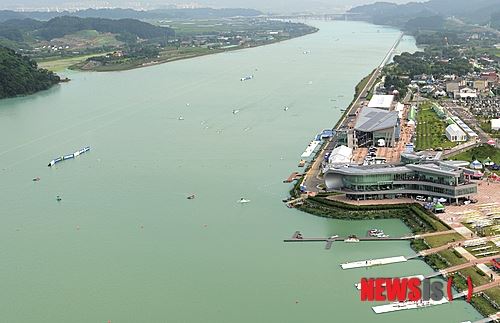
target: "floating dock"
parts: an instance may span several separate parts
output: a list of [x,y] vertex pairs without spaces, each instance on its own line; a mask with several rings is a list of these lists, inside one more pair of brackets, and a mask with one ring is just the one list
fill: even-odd
[[345,270],[348,269],[361,268],[366,267],[370,267],[379,265],[383,265],[395,263],[407,262],[408,260],[406,257],[402,256],[397,256],[395,257],[383,258],[360,261],[352,262],[341,264],[341,268]]
[[444,304],[449,302],[444,296],[441,300],[437,301],[432,300],[426,301],[415,301],[397,302],[389,304],[376,306],[372,307],[372,310],[377,314],[379,314],[391,312],[403,310],[416,309],[422,308],[439,305]]
[[90,146],[87,146],[71,154],[68,154],[54,159],[49,162],[48,167],[51,167],[60,162],[65,160],[72,159],[90,150]]
[[292,172],[288,178],[283,181],[285,183],[289,183],[293,182],[293,181],[301,178],[303,176],[300,173],[296,172]]
[[313,140],[308,146],[304,152],[301,156],[302,158],[306,158],[310,157],[315,150],[318,146],[319,144],[320,146],[321,141],[319,141]]

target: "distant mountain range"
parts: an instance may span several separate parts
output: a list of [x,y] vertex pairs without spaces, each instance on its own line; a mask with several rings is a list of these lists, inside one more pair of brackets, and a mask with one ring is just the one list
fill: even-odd
[[240,9],[236,8],[218,9],[207,8],[191,9],[160,9],[145,11],[140,11],[129,9],[90,9],[71,12],[67,11],[59,12],[54,11],[48,12],[37,11],[27,12],[23,12],[7,10],[0,10],[0,21],[4,21],[12,19],[23,19],[28,18],[40,20],[49,20],[53,18],[65,16],[71,16],[83,18],[88,18],[129,19],[201,19],[224,18],[239,16],[249,17],[260,16],[262,12],[252,9]]
[[[379,24],[402,26],[411,28],[426,23],[439,24],[439,19],[429,19],[433,17],[440,17],[441,19],[445,17],[455,17],[467,23],[485,25],[490,24],[497,29],[500,24],[500,0],[431,0],[426,2],[413,2],[398,5],[390,2],[377,2],[373,4],[360,6],[353,8],[348,12],[358,14],[362,17],[369,20],[374,23]],[[428,20],[423,19],[428,17]]]
[[48,21],[40,21],[29,18],[21,19],[12,19],[4,22],[0,22],[0,38],[5,38],[12,41],[21,42],[30,37],[35,37],[40,39],[49,40],[78,32],[84,30],[95,30],[102,33],[127,34],[144,39],[149,39],[170,36],[175,34],[174,30],[170,28],[155,26],[145,22],[134,19],[119,19],[115,20],[103,18],[83,18],[70,16],[52,18]]

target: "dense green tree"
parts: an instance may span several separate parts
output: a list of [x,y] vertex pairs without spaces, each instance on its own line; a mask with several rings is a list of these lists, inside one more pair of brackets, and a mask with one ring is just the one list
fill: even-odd
[[45,90],[58,83],[60,79],[57,75],[47,70],[38,68],[36,62],[26,57],[16,53],[12,50],[2,46],[0,46],[0,98],[10,97],[34,93],[38,91]]

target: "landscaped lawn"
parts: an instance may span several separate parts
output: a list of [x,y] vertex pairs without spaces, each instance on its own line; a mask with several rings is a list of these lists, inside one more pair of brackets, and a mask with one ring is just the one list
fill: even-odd
[[438,247],[446,244],[447,243],[454,241],[459,241],[464,240],[464,237],[457,233],[452,233],[448,234],[425,237],[426,242],[432,247],[430,248]]
[[431,102],[427,102],[420,106],[417,115],[416,142],[416,150],[422,150],[440,148],[446,149],[456,146],[456,143],[450,141],[446,138],[445,131],[447,124],[445,121],[440,119],[437,114],[433,111]]
[[483,146],[476,147],[469,150],[453,156],[452,159],[454,160],[458,160],[473,161],[475,158],[481,162],[487,158],[491,158],[494,163],[500,164],[500,150],[492,146],[488,145],[481,145]]
[[445,250],[438,253],[444,258],[453,266],[459,265],[467,262],[467,261],[464,257],[460,258],[452,251],[454,250]]

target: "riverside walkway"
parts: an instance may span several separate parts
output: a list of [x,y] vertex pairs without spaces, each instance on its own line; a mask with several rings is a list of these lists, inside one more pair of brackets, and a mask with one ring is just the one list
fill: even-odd
[[[405,262],[409,260],[418,258],[422,256],[426,256],[441,251],[449,249],[447,245],[431,249],[423,250],[427,252],[421,252],[414,255],[408,256],[396,256],[384,258],[362,260],[341,264],[342,269],[349,269],[365,267],[369,267],[388,264],[399,262]],[[427,278],[433,277],[446,274],[480,264],[489,262],[493,259],[498,257],[500,255],[497,254],[492,256],[481,258],[471,261],[455,266],[447,268],[435,273],[429,275]]]

